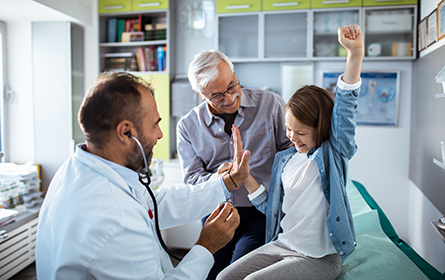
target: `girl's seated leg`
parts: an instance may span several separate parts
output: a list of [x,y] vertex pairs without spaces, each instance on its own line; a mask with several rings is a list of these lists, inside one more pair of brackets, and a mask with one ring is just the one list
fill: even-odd
[[336,254],[329,255],[322,258],[313,258],[302,255],[288,249],[279,242],[275,241],[267,244],[251,252],[233,263],[218,275],[217,280],[234,280],[238,279],[255,280],[261,279],[266,280],[281,279],[279,280],[292,279],[302,279],[333,280],[337,278],[341,270],[341,258]]

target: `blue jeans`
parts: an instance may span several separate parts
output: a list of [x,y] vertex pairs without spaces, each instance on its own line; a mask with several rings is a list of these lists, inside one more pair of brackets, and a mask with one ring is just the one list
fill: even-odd
[[[224,247],[215,253],[214,256],[215,262],[206,280],[211,280],[215,279],[219,272],[239,258],[259,247],[265,244],[265,215],[252,206],[253,207],[236,207],[240,216],[240,224],[236,230],[233,239]],[[202,219],[203,224],[208,216]]]

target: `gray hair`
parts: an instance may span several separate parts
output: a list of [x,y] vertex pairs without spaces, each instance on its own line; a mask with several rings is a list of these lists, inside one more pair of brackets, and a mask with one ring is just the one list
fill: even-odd
[[188,70],[188,78],[193,90],[197,92],[202,93],[205,86],[210,82],[215,80],[218,75],[218,71],[217,66],[220,62],[225,61],[229,67],[233,74],[234,68],[233,64],[227,56],[223,53],[217,50],[209,50],[195,55],[194,59],[190,64]]

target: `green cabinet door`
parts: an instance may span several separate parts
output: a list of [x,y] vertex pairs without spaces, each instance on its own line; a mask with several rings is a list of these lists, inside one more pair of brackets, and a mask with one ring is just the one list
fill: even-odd
[[262,10],[265,11],[273,11],[286,10],[305,9],[309,9],[310,7],[310,0],[263,0],[263,5]]
[[133,0],[133,4],[132,8],[134,11],[143,10],[163,9],[168,9],[169,7],[169,1],[167,0]]
[[386,6],[405,5],[413,5],[417,4],[417,0],[363,0],[363,6]]
[[216,3],[216,13],[230,13],[251,12],[256,12],[261,11],[261,0],[217,0]]
[[362,5],[362,0],[312,0],[312,8],[335,8],[354,7],[361,7]]
[[99,0],[98,3],[98,10],[99,14],[110,13],[114,13],[131,11],[132,7],[131,6],[131,0]]

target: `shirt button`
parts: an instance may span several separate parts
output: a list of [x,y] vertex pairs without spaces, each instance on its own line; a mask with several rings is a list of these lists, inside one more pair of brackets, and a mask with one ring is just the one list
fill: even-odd
[[329,236],[333,236],[333,233],[329,233]]
[[345,252],[341,251],[338,253],[342,256],[344,253]]
[[321,169],[320,172],[323,173],[324,173],[324,169]]
[[231,146],[233,143],[231,140],[230,142]]

